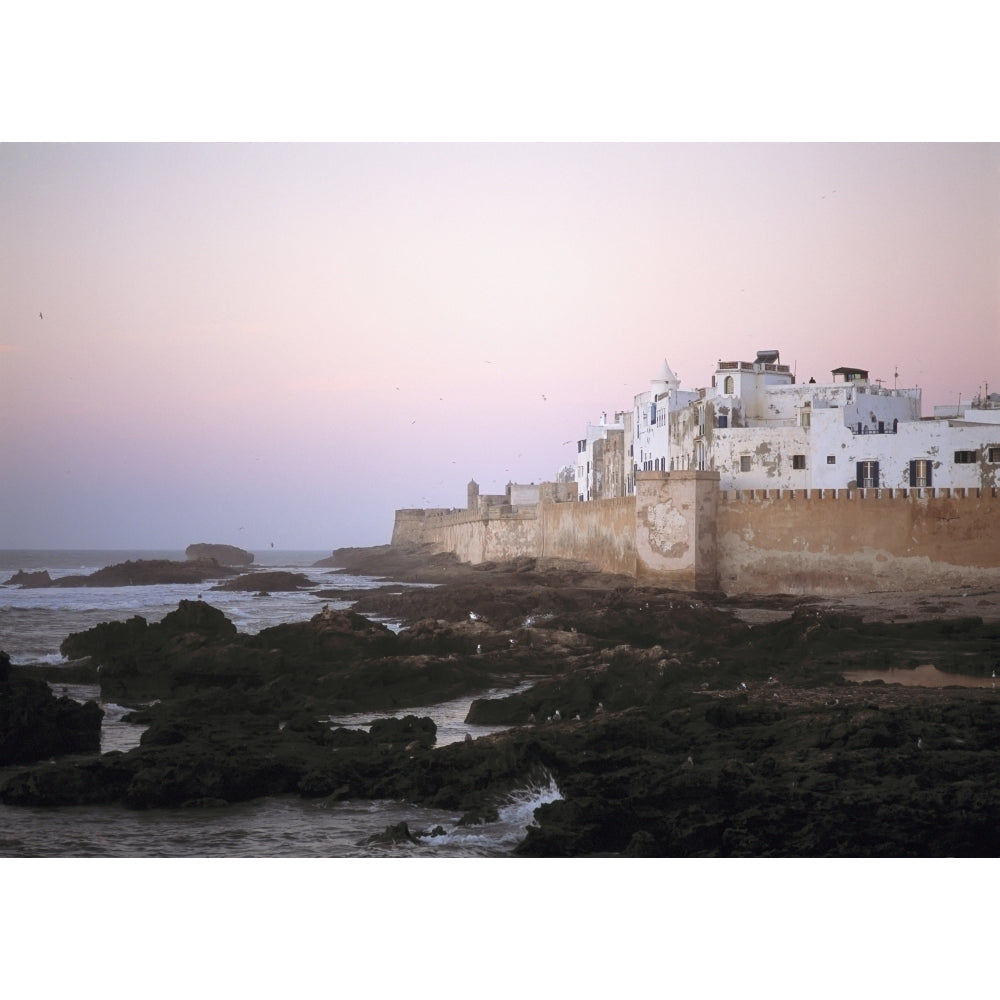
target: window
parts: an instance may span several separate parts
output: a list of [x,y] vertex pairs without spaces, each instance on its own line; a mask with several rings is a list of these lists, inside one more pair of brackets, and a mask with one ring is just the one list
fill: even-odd
[[726,376],[724,382],[724,394],[732,395],[734,391],[734,380],[732,376]]
[[806,469],[806,456],[801,454],[792,455],[792,469],[802,470]]
[[832,465],[836,464],[836,459],[835,455],[829,455],[825,458],[828,465]]
[[751,456],[747,455],[740,456],[740,472],[747,472],[751,471]]
[[857,484],[858,488],[877,488],[879,484],[879,463],[876,461],[867,460],[856,463]]
[[728,423],[728,419],[727,415],[719,415],[717,419],[717,428],[726,428]]
[[803,409],[800,414],[800,426],[807,428],[811,426],[811,411],[807,409]]
[[957,464],[972,464],[976,462],[977,458],[977,451],[956,451],[954,454],[954,462]]
[[909,484],[911,488],[930,487],[932,484],[932,465],[930,460],[921,459],[919,460],[911,460],[909,464]]
[[991,463],[1000,463],[1000,446],[990,446],[988,449],[988,461]]

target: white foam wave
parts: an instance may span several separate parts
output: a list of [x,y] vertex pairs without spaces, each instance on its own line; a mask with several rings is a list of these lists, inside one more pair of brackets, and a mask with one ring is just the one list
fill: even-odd
[[539,773],[506,794],[498,805],[498,820],[470,826],[457,826],[436,835],[427,836],[423,843],[438,852],[494,854],[509,852],[525,838],[529,827],[538,826],[533,815],[540,806],[562,799],[562,794],[554,778],[547,769],[542,769]]

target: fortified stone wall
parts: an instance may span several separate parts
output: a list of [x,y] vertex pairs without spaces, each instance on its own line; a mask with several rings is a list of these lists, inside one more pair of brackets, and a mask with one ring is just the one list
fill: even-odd
[[605,572],[633,575],[636,567],[635,533],[635,496],[585,502],[542,504],[541,509],[540,555],[547,558],[573,560],[588,563]]
[[453,552],[460,561],[475,564],[491,561],[508,561],[527,556],[536,556],[539,549],[539,522],[536,510],[516,511],[508,507],[483,508],[483,513],[468,511],[440,512],[415,509],[397,510],[391,544],[399,547],[427,545],[432,552]]
[[1000,586],[1000,489],[719,491],[715,472],[639,473],[636,497],[581,503],[543,503],[531,509],[489,508],[487,513],[408,510],[396,511],[393,545],[428,544],[434,552],[451,551],[463,562],[507,561],[527,556],[573,560],[604,570],[687,590],[720,589],[728,593],[859,594],[875,591],[909,591],[960,586]]
[[719,474],[711,471],[691,471],[675,472],[649,471],[636,473],[636,515],[634,530],[637,556],[636,575],[639,579],[660,582],[683,590],[716,590],[718,585],[716,522]]
[[728,593],[859,594],[875,591],[904,591],[959,586],[1000,586],[1000,498],[995,490],[927,490],[730,491],[720,493],[716,516],[719,587]]

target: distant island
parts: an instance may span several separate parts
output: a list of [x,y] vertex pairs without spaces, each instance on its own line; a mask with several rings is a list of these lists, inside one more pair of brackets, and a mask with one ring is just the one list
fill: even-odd
[[224,566],[248,566],[254,562],[254,554],[235,546],[224,544],[202,543],[196,543],[188,546],[185,553],[187,559],[193,561],[211,559]]

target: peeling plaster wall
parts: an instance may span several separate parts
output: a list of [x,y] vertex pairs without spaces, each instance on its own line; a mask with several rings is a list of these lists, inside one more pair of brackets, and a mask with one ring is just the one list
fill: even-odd
[[640,579],[656,580],[682,589],[715,590],[717,580],[716,547],[716,512],[719,478],[717,473],[692,471],[668,473],[649,472],[637,474],[636,510],[634,526],[636,553],[636,576]]
[[[857,487],[857,462],[878,461],[881,488],[909,489],[909,463],[918,458],[932,461],[932,485],[947,488],[991,488],[1000,486],[1000,462],[988,462],[989,448],[1000,448],[1000,426],[945,420],[900,421],[896,433],[857,433],[844,423],[845,413],[837,407],[811,409],[808,427],[793,423],[750,427],[713,427],[718,407],[707,402],[703,434],[694,409],[677,415],[671,426],[671,453],[676,457],[674,469],[696,468],[698,440],[705,442],[709,468],[719,471],[723,490],[774,489],[845,489]],[[977,462],[955,463],[956,452],[977,452]],[[794,455],[804,456],[805,468],[794,468]],[[740,462],[746,457],[751,468],[744,470]],[[884,427],[892,429],[892,420],[883,420]]]

